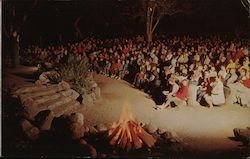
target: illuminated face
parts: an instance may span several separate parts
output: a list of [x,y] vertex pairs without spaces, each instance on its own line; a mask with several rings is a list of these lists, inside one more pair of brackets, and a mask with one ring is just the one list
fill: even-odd
[[233,74],[237,71],[235,69],[231,69],[230,72],[232,74]]
[[12,35],[13,37],[17,37],[17,32],[15,30]]
[[183,80],[182,84],[185,86],[189,85],[188,84],[188,81],[187,80]]

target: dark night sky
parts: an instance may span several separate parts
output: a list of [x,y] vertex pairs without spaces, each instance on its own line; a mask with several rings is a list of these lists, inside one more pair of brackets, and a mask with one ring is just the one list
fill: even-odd
[[[137,21],[131,21],[126,17],[121,17],[121,11],[124,6],[135,2],[131,0],[85,0],[77,2],[73,0],[59,1],[44,1],[39,1],[38,5],[29,13],[29,18],[22,28],[22,37],[27,40],[39,42],[39,37],[42,36],[44,42],[52,41],[57,39],[57,33],[63,33],[63,38],[68,39],[72,38],[73,28],[72,23],[79,14],[83,15],[80,25],[83,32],[91,32],[103,36],[114,36],[125,35],[128,31],[138,35],[145,32],[145,24]],[[165,16],[160,23],[156,31],[158,32],[171,33],[181,33],[179,32],[187,33],[194,32],[198,33],[213,32],[234,32],[235,28],[244,29],[248,27],[248,22],[247,13],[241,4],[240,0],[186,0],[190,3],[192,2],[192,12],[189,14],[180,14],[170,17]],[[21,16],[26,8],[30,5],[32,1],[24,1],[12,0],[11,2],[7,1],[3,1],[3,24],[10,17],[6,14],[9,3],[15,3],[19,9],[17,12]]]

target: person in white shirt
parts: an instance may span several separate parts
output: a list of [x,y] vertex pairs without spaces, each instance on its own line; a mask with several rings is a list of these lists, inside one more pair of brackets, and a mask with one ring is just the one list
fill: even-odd
[[226,76],[225,80],[227,85],[232,83],[236,82],[237,78],[238,80],[238,75],[236,73],[236,69],[235,68],[231,68],[230,71],[230,73],[226,75]]
[[[176,94],[179,89],[179,86],[176,82],[176,81],[175,77],[170,77],[169,80],[168,79],[170,85],[172,85],[172,91],[171,92],[167,91],[163,91],[162,93],[167,96],[166,100],[170,99],[170,97],[171,99],[173,95]],[[158,104],[157,109],[161,109],[165,108],[165,103],[161,104],[163,105],[159,105]]]
[[211,68],[209,72],[209,76],[212,77],[216,77],[217,75],[217,73],[214,66],[211,66]]
[[207,94],[204,97],[206,101],[209,105],[209,108],[212,108],[214,104],[215,105],[223,105],[225,103],[224,86],[220,78],[221,77],[216,77],[215,81],[211,83],[210,82],[210,86],[212,86],[211,96]]
[[225,66],[221,65],[220,70],[218,74],[218,75],[222,77],[222,79],[225,79],[227,74]]

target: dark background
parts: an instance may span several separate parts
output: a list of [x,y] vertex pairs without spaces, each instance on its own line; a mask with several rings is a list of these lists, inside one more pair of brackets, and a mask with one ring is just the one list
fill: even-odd
[[[102,38],[107,38],[121,36],[131,36],[145,33],[145,22],[130,19],[126,16],[122,16],[122,12],[125,6],[131,5],[135,4],[135,0],[84,0],[80,1],[74,0],[65,0],[63,1],[49,0],[38,1],[38,5],[29,12],[27,20],[21,29],[21,45],[34,44],[41,44],[46,45],[51,43],[56,44],[65,42],[74,39],[74,33],[73,22],[79,15],[83,15],[80,23],[80,27],[85,36],[94,35],[99,36]],[[189,13],[179,13],[171,17],[165,16],[161,21],[156,29],[156,33],[175,34],[196,34],[200,35],[211,34],[235,34],[235,32],[245,33],[248,27],[248,17],[247,13],[239,0],[182,0],[191,4],[191,9]],[[21,17],[33,1],[23,0],[5,0],[3,3],[3,25],[7,27],[9,17],[8,8],[14,4],[17,9],[16,13]],[[62,33],[62,40],[60,43],[57,36]],[[4,41],[9,39],[3,34]]]

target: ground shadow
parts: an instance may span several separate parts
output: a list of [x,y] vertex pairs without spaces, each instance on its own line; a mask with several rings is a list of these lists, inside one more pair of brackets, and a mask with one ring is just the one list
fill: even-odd
[[227,138],[233,141],[241,141],[235,137],[229,137]]
[[33,74],[23,73],[13,73],[14,75],[24,78],[28,79],[32,79],[35,80],[36,78],[37,77]]

